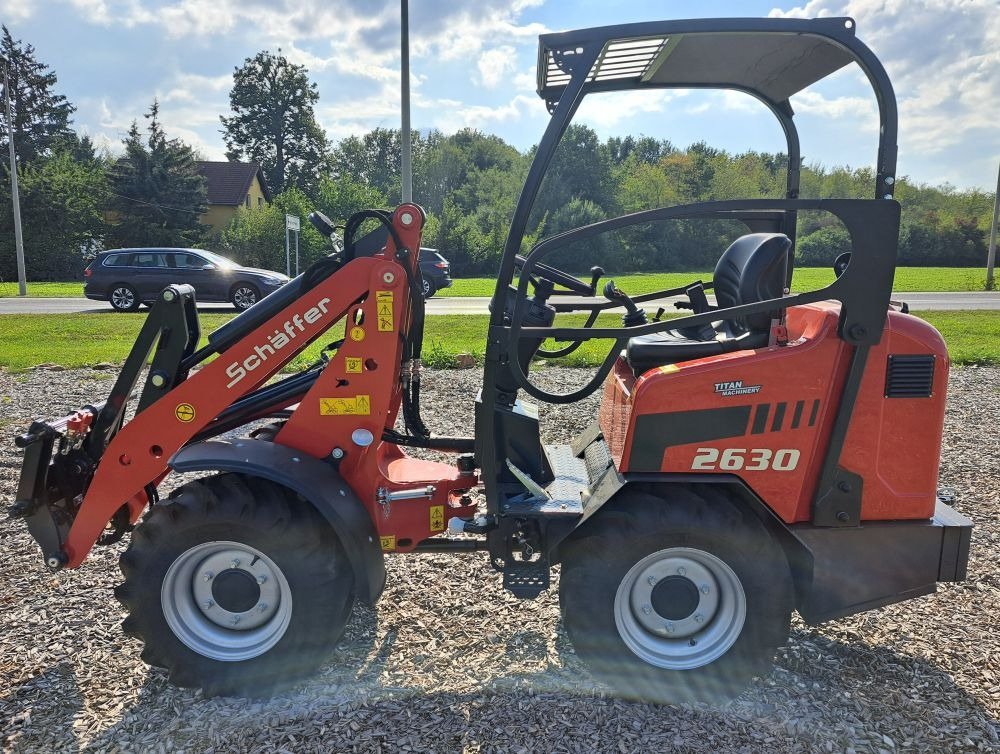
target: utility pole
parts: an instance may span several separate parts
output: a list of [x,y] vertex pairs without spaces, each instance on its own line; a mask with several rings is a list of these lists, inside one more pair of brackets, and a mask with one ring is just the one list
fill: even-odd
[[1000,221],[1000,169],[998,169],[998,175],[997,188],[995,197],[987,264],[986,282],[985,286],[986,290],[994,290],[995,286],[994,275],[994,270],[996,258],[998,227],[998,221]]
[[408,0],[401,0],[401,103],[402,111],[401,134],[401,197],[403,203],[412,202],[411,128],[410,123],[410,85],[409,60]]
[[15,234],[15,243],[19,288],[19,296],[26,296],[26,275],[19,201],[18,181],[14,141],[14,126],[10,93],[9,74],[9,62],[4,59],[4,85],[6,100],[6,109],[10,165],[11,187]]

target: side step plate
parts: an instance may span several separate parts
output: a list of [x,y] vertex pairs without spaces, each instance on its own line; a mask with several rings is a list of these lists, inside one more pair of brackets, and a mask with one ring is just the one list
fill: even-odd
[[550,583],[550,566],[546,557],[540,557],[536,560],[526,562],[513,560],[506,562],[503,573],[503,584],[504,588],[520,599],[533,599],[548,588]]

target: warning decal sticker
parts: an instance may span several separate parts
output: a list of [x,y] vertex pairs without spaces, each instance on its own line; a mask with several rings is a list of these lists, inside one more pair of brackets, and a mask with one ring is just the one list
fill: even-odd
[[358,395],[354,397],[326,398],[320,398],[320,414],[325,416],[338,415],[362,415],[366,416],[370,415],[370,395]]
[[396,549],[396,538],[393,534],[389,536],[384,536],[380,537],[381,547],[382,551],[391,551]]
[[395,329],[393,313],[393,305],[394,295],[393,291],[376,291],[376,300],[378,324],[377,329],[381,332],[393,331]]
[[348,373],[361,373],[362,369],[363,359],[359,357],[345,357],[345,371]]
[[436,505],[430,507],[429,511],[430,519],[430,529],[432,532],[443,531],[445,527],[444,520],[444,505]]
[[189,423],[195,420],[196,414],[194,407],[189,403],[180,403],[175,409],[175,417],[180,421],[184,423]]

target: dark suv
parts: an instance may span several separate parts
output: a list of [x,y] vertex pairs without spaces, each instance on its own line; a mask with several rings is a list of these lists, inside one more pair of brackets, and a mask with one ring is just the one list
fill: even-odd
[[237,310],[243,311],[288,282],[288,277],[281,273],[260,269],[243,267],[220,255],[200,249],[154,248],[114,249],[100,253],[84,271],[84,295],[90,299],[109,301],[118,311],[135,311],[141,303],[152,302],[164,287],[173,283],[185,283],[194,286],[198,302],[231,302]]
[[451,286],[453,281],[450,277],[450,263],[434,249],[422,247],[420,251],[420,267],[423,280],[423,288],[424,298],[430,298],[439,289]]

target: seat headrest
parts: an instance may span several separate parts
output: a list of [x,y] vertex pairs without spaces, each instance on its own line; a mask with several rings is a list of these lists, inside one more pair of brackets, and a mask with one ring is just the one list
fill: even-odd
[[[754,233],[739,237],[732,243],[719,260],[714,273],[714,290],[717,303],[721,309],[781,297],[785,289],[787,270],[791,241],[786,235],[778,233]],[[760,332],[769,330],[772,319],[780,316],[780,309],[729,320],[738,333],[749,331]]]

